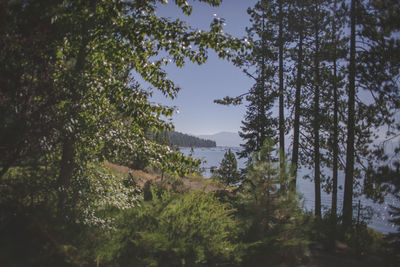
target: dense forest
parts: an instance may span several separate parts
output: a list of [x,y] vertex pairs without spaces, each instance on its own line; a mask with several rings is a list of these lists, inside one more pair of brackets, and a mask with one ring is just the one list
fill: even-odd
[[194,136],[189,135],[174,131],[168,131],[167,130],[166,135],[171,143],[173,145],[181,147],[216,147],[216,143],[215,141],[202,139]]
[[[214,17],[207,32],[191,27],[188,21],[157,16],[157,8],[169,1],[163,0],[102,1],[59,0],[15,1],[1,0],[0,8],[0,266],[371,266],[397,266],[400,262],[400,116],[400,3],[396,0],[260,0],[247,10],[251,26],[246,28],[247,36],[237,38],[223,32],[224,19]],[[188,61],[203,65],[212,49],[222,59],[229,60],[254,81],[254,85],[240,96],[230,96],[214,101],[220,104],[247,105],[240,134],[244,141],[239,156],[247,159],[247,167],[239,172],[235,156],[229,149],[212,179],[200,177],[200,161],[174,150],[161,134],[175,128],[169,119],[175,108],[154,103],[150,99],[155,90],[174,100],[180,89],[168,76],[164,69],[169,63],[183,68]],[[396,225],[396,233],[384,235],[367,227],[367,216],[354,209],[354,198],[360,195],[381,203],[389,193],[399,200],[390,206],[390,222]],[[302,168],[310,168],[315,190],[315,205],[313,213],[304,211],[296,186]],[[175,0],[173,4],[189,17],[197,9],[184,0]],[[321,189],[331,194],[331,209],[325,212],[321,206]],[[343,200],[338,197],[338,177],[341,172],[345,177]],[[222,0],[201,0],[197,4],[219,6]],[[144,89],[143,81],[151,87]]]

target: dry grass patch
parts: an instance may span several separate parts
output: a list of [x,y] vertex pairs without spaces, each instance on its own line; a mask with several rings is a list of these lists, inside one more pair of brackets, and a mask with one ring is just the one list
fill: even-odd
[[127,167],[107,162],[102,163],[115,172],[121,174],[129,174],[129,173],[133,176],[138,178],[138,184],[140,188],[143,188],[145,184],[149,181],[153,184],[157,184],[169,189],[171,189],[182,192],[203,191],[207,193],[213,192],[226,189],[222,184],[215,180],[206,178],[196,175],[192,175],[185,177],[179,178],[179,185],[176,187],[168,183],[168,178],[165,178],[162,180],[160,175],[155,173],[150,173],[139,170],[134,170]]

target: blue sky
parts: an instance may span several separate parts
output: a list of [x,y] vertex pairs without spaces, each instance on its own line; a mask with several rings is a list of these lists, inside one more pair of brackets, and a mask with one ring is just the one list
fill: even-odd
[[[229,95],[234,96],[244,93],[251,87],[253,83],[240,69],[236,67],[230,62],[218,58],[214,52],[210,51],[208,61],[204,64],[200,66],[188,62],[182,69],[172,65],[168,65],[165,69],[172,80],[182,88],[177,98],[173,100],[167,99],[159,93],[155,93],[152,102],[156,102],[172,106],[176,106],[179,110],[179,114],[174,115],[173,120],[176,130],[181,132],[193,134],[211,134],[224,131],[235,132],[240,130],[241,122],[246,110],[245,106],[225,106],[214,104],[212,100]],[[193,5],[193,11],[191,16],[182,15],[182,13],[175,5],[173,0],[170,0],[168,4],[161,6],[157,11],[158,16],[175,18],[178,17],[187,21],[190,26],[200,29],[207,30],[216,13],[218,17],[226,19],[225,32],[237,37],[245,37],[245,28],[249,23],[249,17],[247,13],[247,8],[255,4],[257,0],[226,0],[218,7],[213,7],[204,3],[189,1],[189,5]]]

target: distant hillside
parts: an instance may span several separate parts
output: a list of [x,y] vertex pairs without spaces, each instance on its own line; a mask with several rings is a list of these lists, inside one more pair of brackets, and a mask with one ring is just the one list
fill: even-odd
[[211,140],[207,140],[193,136],[178,132],[172,131],[167,131],[166,134],[171,143],[174,145],[182,147],[216,147],[216,142]]
[[238,147],[239,147],[242,142],[243,144],[243,140],[240,137],[238,133],[230,132],[221,132],[216,134],[210,135],[199,135],[198,137],[200,138],[207,139],[215,141],[218,146]]

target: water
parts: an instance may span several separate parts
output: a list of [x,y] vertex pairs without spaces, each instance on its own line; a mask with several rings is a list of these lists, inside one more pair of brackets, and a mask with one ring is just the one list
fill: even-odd
[[[389,204],[394,205],[400,205],[394,197],[390,195],[385,198],[385,202],[381,204],[376,203],[362,196],[358,198],[353,199],[354,211],[356,217],[357,215],[359,200],[362,207],[370,206],[374,212],[368,226],[375,230],[385,234],[396,230],[393,224],[389,223],[388,220],[390,217],[389,212]],[[206,169],[202,176],[207,177],[211,176],[210,167],[219,167],[221,161],[225,153],[229,148],[234,153],[240,151],[240,148],[236,147],[215,147],[213,148],[194,148],[192,152],[190,148],[181,148],[182,153],[186,155],[190,154],[194,157],[206,161],[201,165]],[[299,171],[297,182],[297,190],[303,197],[304,209],[310,211],[314,210],[314,184],[311,180],[300,178],[308,174],[312,178],[312,170],[303,169]],[[340,212],[342,208],[344,181],[344,173],[339,172],[338,181],[338,212]],[[321,202],[323,209],[329,209],[331,205],[331,195],[328,194],[321,190]],[[238,168],[245,168],[246,159],[237,159],[238,163]]]

